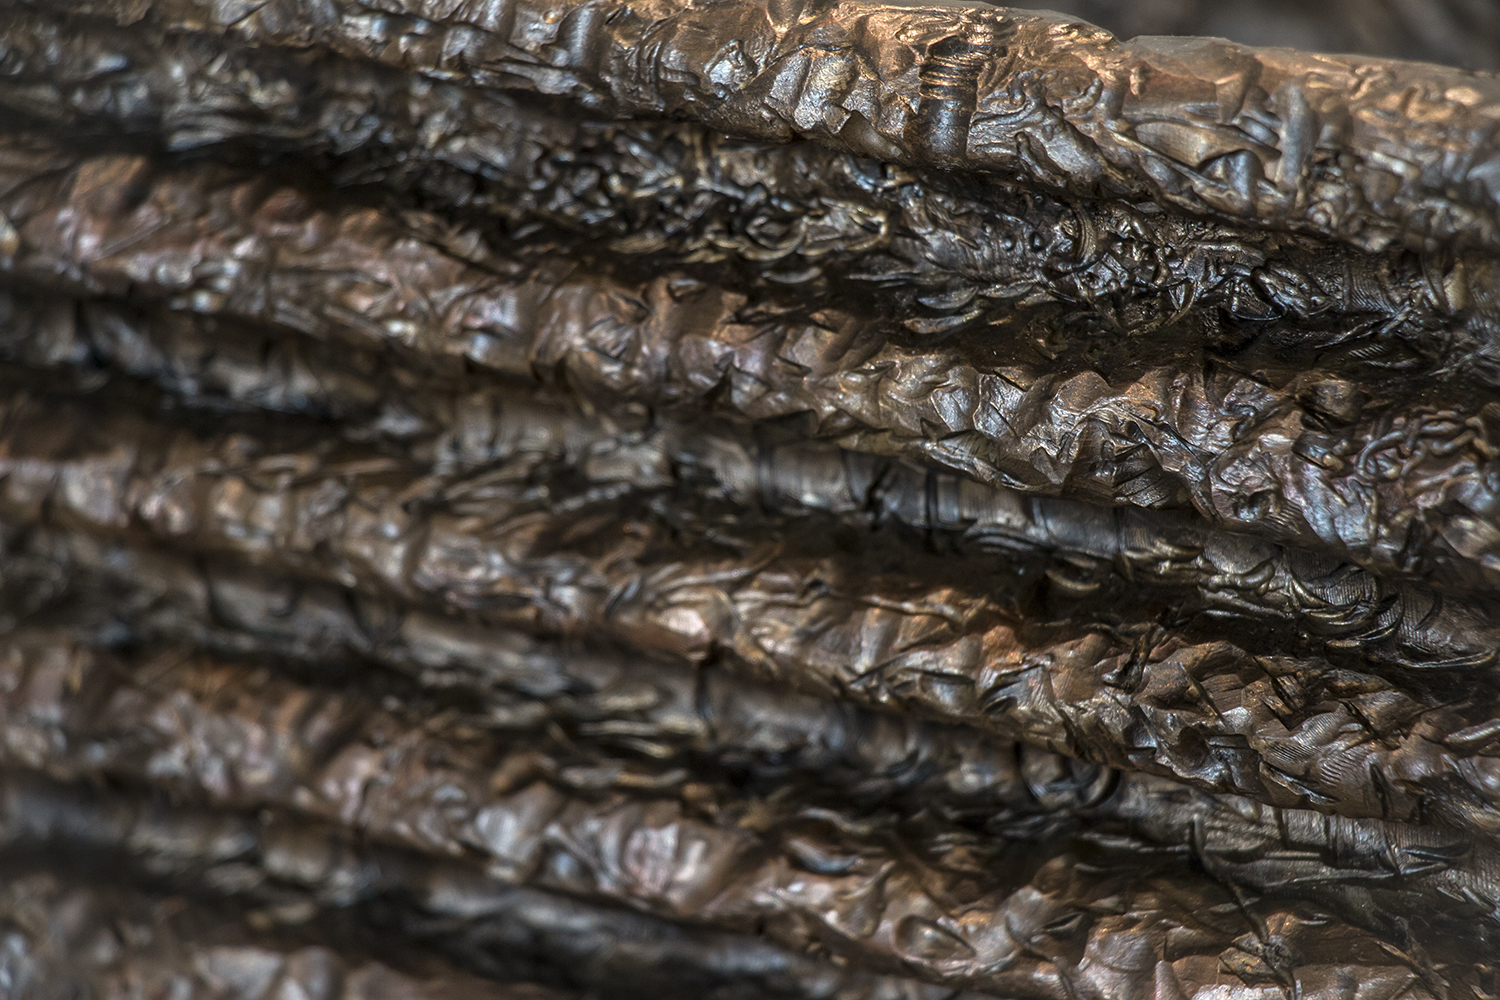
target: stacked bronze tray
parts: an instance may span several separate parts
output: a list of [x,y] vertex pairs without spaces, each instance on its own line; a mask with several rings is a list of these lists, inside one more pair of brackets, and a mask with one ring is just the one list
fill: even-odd
[[[1493,1000],[1500,974],[1500,78],[1466,69],[1182,37],[1119,37],[1066,15],[983,6],[758,0],[0,0],[0,998],[36,998],[1035,1000]],[[1179,4],[1180,31],[1242,22],[1480,68],[1500,60],[1500,16],[1486,4],[1342,3],[1306,13],[1271,4]],[[1093,3],[1127,30],[1155,8]]]

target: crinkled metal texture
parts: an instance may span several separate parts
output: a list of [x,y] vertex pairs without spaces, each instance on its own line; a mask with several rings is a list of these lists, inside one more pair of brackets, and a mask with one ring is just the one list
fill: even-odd
[[324,46],[434,78],[567,97],[594,114],[689,118],[729,134],[765,141],[809,137],[872,158],[1016,177],[1062,192],[1138,199],[1349,240],[1370,249],[1409,239],[1419,245],[1497,245],[1495,130],[1500,86],[1486,76],[1434,66],[1243,47],[1215,39],[1140,38],[1124,42],[1077,19],[997,8],[856,3],[616,3],[582,0],[63,0],[64,9],[208,30],[230,30],[266,43]]
[[[537,980],[562,990],[605,990],[615,996],[826,998],[830,1000],[971,1000],[971,996],[908,979],[875,975],[796,954],[764,941],[691,927],[486,877],[461,861],[354,840],[339,826],[321,825],[294,814],[265,811],[250,814],[203,809],[138,795],[101,793],[8,772],[0,781],[0,839],[13,850],[51,850],[73,862],[88,861],[90,850],[153,880],[158,891],[191,892],[245,909],[262,928],[308,928],[355,945],[399,946],[403,938],[433,947],[465,971],[506,982]],[[515,989],[517,1000],[532,994]]]
[[[1444,0],[1415,22],[1409,0],[1075,3],[1127,32],[1221,31],[1235,39],[1119,37],[1068,16],[978,5],[759,0],[0,0],[0,996],[34,998],[673,1000],[1493,1000],[1500,988],[1500,93],[1500,21],[1470,0]],[[1248,47],[1295,37],[1457,65]]]
[[8,995],[65,1000],[138,996],[169,996],[183,1000],[270,1000],[287,996],[341,1000],[568,1000],[577,995],[529,985],[502,985],[456,971],[435,969],[430,959],[414,969],[398,970],[358,950],[329,947],[317,933],[302,935],[268,932],[265,914],[204,907],[179,894],[155,894],[83,877],[61,878],[50,872],[27,871],[11,864],[0,892],[0,976]]
[[[766,147],[689,124],[594,122],[517,94],[486,95],[326,55],[260,49],[174,32],[152,37],[41,15],[28,18],[0,59],[0,101],[46,130],[86,131],[178,150],[228,146],[312,158],[342,183],[381,182],[515,230],[543,223],[620,253],[696,265],[731,262],[754,269],[765,281],[822,296],[840,288],[894,299],[904,310],[900,329],[927,335],[998,323],[1046,357],[1083,346],[1102,364],[1130,365],[1133,352],[1109,347],[1131,333],[1173,350],[1206,344],[1242,354],[1248,339],[1277,348],[1314,339],[1325,355],[1337,347],[1368,360],[1373,343],[1384,367],[1431,368],[1461,352],[1473,378],[1476,347],[1489,356],[1494,288],[1486,258],[1361,253],[1259,228],[1169,215],[1118,202],[1040,200],[1004,187],[978,186],[927,168],[894,169],[806,142]],[[308,92],[326,95],[317,103],[293,99]],[[1271,349],[1258,360],[1284,366]]]
[[[1218,878],[1258,893],[1270,887],[1320,903],[1356,923],[1409,939],[1398,915],[1426,893],[1438,892],[1450,900],[1438,922],[1458,928],[1474,920],[1490,921],[1500,896],[1500,868],[1462,834],[1399,823],[1363,822],[1196,792],[1131,771],[1101,770],[1034,748],[947,730],[967,754],[944,774],[927,745],[910,740],[904,760],[876,753],[893,745],[889,731],[830,726],[813,738],[798,729],[797,700],[783,695],[783,706],[769,711],[763,701],[747,704],[763,721],[758,729],[736,728],[745,687],[712,678],[713,700],[700,720],[686,719],[672,699],[672,671],[642,672],[633,688],[607,687],[597,699],[548,697],[547,714],[522,712],[504,694],[506,684],[537,688],[539,668],[557,663],[544,646],[501,635],[484,643],[477,631],[425,621],[394,626],[417,645],[443,643],[440,656],[423,657],[430,669],[452,671],[423,677],[429,687],[486,686],[482,710],[470,720],[497,732],[556,725],[571,733],[576,747],[646,755],[653,772],[617,759],[610,767],[586,758],[543,769],[554,782],[580,789],[630,788],[689,794],[691,763],[670,755],[690,736],[693,748],[738,775],[743,788],[801,788],[826,804],[831,796],[845,799],[869,821],[875,804],[910,810],[913,782],[929,809],[1012,839],[1066,832],[1154,849],[1190,849]],[[94,614],[107,609],[114,614],[80,634],[79,603],[67,599],[55,611],[73,633],[103,638],[120,618],[136,623],[136,640],[189,638],[222,650],[271,649],[327,669],[349,669],[351,649],[406,670],[398,647],[373,648],[367,625],[325,589],[302,586],[269,594],[255,576],[214,573],[201,578],[177,561],[68,541],[71,551],[11,552],[14,563],[44,556],[47,566],[65,565],[73,579],[88,579],[88,568],[111,567],[99,594],[80,595]],[[598,684],[597,658],[575,654],[547,682]],[[858,757],[835,755],[828,744],[847,734],[861,740]],[[218,627],[184,634],[181,625],[211,618],[210,605],[223,609]],[[7,586],[37,589],[36,578],[16,573]],[[599,724],[601,710],[614,712],[614,723]],[[377,621],[381,612],[367,605],[358,609]]]
[[695,663],[727,662],[751,674],[870,705],[1020,734],[1033,743],[1109,764],[1141,768],[1285,806],[1326,805],[1348,815],[1413,819],[1435,811],[1463,825],[1492,830],[1498,817],[1487,686],[1472,700],[1431,679],[1416,685],[1334,665],[1319,657],[1257,656],[1226,639],[1198,639],[1157,621],[1151,601],[1116,587],[1110,618],[1079,609],[1058,621],[1037,589],[1049,579],[1040,554],[972,567],[960,583],[944,578],[943,558],[888,537],[833,530],[812,516],[757,533],[755,511],[682,491],[644,488],[635,465],[604,463],[600,482],[568,482],[584,469],[540,470],[529,456],[467,475],[414,477],[400,460],[347,444],[312,450],[247,427],[213,437],[52,400],[15,398],[0,424],[0,516],[22,525],[40,520],[119,537],[142,535],[190,551],[235,557],[275,572],[340,584],[415,605],[461,607],[486,624],[575,637],[596,633],[627,645]]
[[437,365],[465,360],[507,375],[549,378],[656,405],[700,408],[712,400],[735,415],[760,421],[802,416],[816,433],[863,451],[921,457],[990,483],[1099,502],[1195,511],[1215,523],[1325,550],[1345,561],[1462,590],[1488,586],[1500,577],[1500,532],[1490,514],[1500,503],[1500,403],[1455,409],[1411,399],[1362,413],[1355,384],[1318,377],[1279,387],[1203,360],[1143,369],[1113,383],[1093,368],[983,363],[960,345],[903,344],[849,310],[780,304],[673,272],[639,283],[588,272],[557,256],[531,265],[478,248],[479,237],[422,214],[394,215],[349,202],[319,207],[303,191],[216,166],[163,172],[142,157],[74,158],[25,142],[0,147],[0,207],[16,236],[0,272],[86,294],[136,294],[176,305],[414,353]]
[[[270,805],[350,826],[367,837],[441,855],[477,852],[493,877],[741,929],[750,921],[793,947],[813,942],[877,966],[918,968],[931,980],[991,989],[1002,995],[1066,998],[1080,989],[1104,995],[1120,974],[1092,956],[1167,951],[1166,935],[1194,932],[1160,974],[1190,981],[1201,965],[1228,963],[1275,981],[1291,972],[1281,951],[1298,954],[1298,976],[1314,985],[1338,983],[1383,953],[1377,938],[1290,905],[1267,919],[1272,929],[1264,942],[1244,927],[1233,895],[1168,860],[1149,865],[1140,854],[1097,852],[1088,864],[1068,850],[978,838],[920,822],[885,832],[878,820],[852,824],[815,807],[780,816],[775,802],[707,803],[609,793],[587,800],[536,778],[538,744],[506,750],[439,715],[424,725],[366,704],[354,693],[309,689],[225,665],[172,655],[121,666],[45,635],[20,634],[6,650],[6,761],[74,780],[86,774],[151,775],[178,792],[239,809]],[[1417,995],[1424,995],[1419,975],[1382,962],[1368,971]],[[1196,881],[1192,895],[1211,904],[1181,913],[1173,890]],[[70,673],[94,704],[56,698]]]
[[1086,595],[1108,585],[1120,560],[1137,581],[1171,588],[1178,613],[1251,618],[1260,628],[1282,625],[1286,647],[1421,669],[1487,666],[1500,648],[1496,613],[1483,601],[1441,597],[1417,582],[1396,583],[1338,562],[1243,536],[1208,530],[1189,517],[1039,498],[941,471],[777,434],[746,434],[723,421],[643,426],[632,414],[580,413],[554,394],[508,391],[472,378],[423,378],[405,369],[393,371],[365,352],[272,336],[197,313],[146,314],[110,303],[71,304],[0,294],[6,326],[0,333],[0,351],[12,360],[40,367],[126,372],[206,407],[312,413],[338,419],[351,441],[389,440],[438,469],[452,472],[525,455],[528,461],[562,461],[644,485],[692,481],[743,504],[785,511],[822,510],[864,529],[888,522],[942,535],[953,550],[1056,552],[1061,558],[1049,570],[1054,585]]

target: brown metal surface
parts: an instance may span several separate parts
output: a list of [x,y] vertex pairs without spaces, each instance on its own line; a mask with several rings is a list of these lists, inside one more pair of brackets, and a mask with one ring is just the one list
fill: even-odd
[[1024,1000],[1494,1000],[1500,977],[1500,82],[1500,19],[1472,0],[1074,2],[1074,16],[978,5],[787,0],[0,0],[0,997],[473,1000]]

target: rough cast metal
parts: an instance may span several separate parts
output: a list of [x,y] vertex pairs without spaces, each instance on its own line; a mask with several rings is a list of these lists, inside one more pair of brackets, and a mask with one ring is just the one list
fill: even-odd
[[[1500,971],[1500,77],[1500,14],[1487,1],[1076,3],[1121,36],[1065,15],[985,6],[782,0],[0,0],[0,998],[744,1000],[1494,1000]],[[1428,59],[1420,64],[1135,32],[1241,31],[1242,38]]]

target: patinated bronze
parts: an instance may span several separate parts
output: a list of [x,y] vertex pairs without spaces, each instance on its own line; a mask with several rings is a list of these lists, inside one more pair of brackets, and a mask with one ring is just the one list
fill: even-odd
[[1075,2],[1069,14],[976,5],[757,0],[0,0],[0,998],[854,1000],[1494,1000],[1500,983],[1500,77],[1500,13],[1479,0]]

